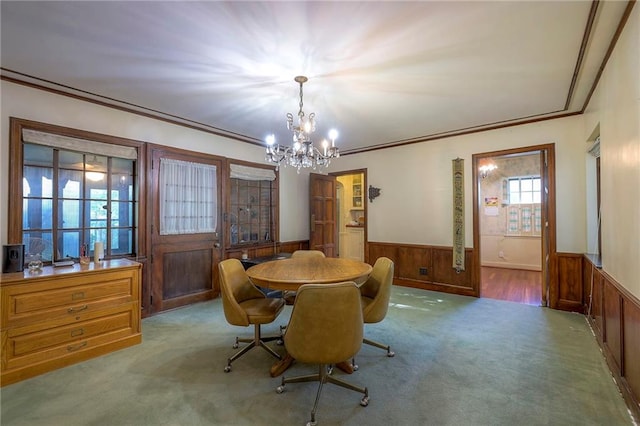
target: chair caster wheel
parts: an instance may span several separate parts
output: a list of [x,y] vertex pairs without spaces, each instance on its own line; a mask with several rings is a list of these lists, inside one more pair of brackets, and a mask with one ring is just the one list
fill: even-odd
[[229,365],[225,366],[224,371],[225,373],[229,373],[231,371],[231,367],[232,366]]
[[239,344],[238,343],[234,343],[232,346],[233,349],[237,349],[239,346]]
[[393,357],[395,356],[395,352],[389,350],[387,354],[388,357]]
[[360,402],[360,405],[364,407],[368,406],[369,400],[370,399],[366,396],[362,398]]
[[285,342],[281,339],[278,339],[276,342],[277,345],[282,346],[284,343]]
[[285,386],[281,385],[277,387],[276,390],[277,393],[280,394],[284,392],[284,387]]
[[316,426],[317,424],[317,422],[315,421],[310,421],[306,423],[306,426]]
[[352,367],[353,371],[358,371],[359,367],[357,364],[353,364]]

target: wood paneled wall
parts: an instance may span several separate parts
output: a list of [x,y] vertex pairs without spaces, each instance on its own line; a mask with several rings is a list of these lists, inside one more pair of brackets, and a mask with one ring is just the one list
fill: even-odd
[[249,246],[245,248],[236,248],[225,250],[225,258],[234,258],[241,259],[243,252],[246,251],[249,258],[253,258],[274,255],[278,253],[292,253],[297,250],[306,250],[309,248],[309,244],[308,240],[303,240],[299,241],[293,241],[281,242],[271,245]]
[[585,302],[584,310],[605,356],[608,364],[625,399],[636,419],[640,419],[640,301],[630,294],[605,272],[594,265],[589,257],[584,256],[582,265]]
[[478,295],[478,279],[473,279],[473,258],[471,249],[465,249],[465,271],[458,273],[452,268],[453,258],[453,251],[451,247],[444,247],[390,243],[370,242],[367,245],[365,258],[368,263],[373,264],[377,258],[382,256],[387,257],[395,262],[394,283],[399,285],[457,294],[474,296]]
[[552,308],[583,313],[584,301],[583,303],[582,261],[583,255],[571,253],[556,253],[555,267],[550,267],[550,274],[555,274],[557,285],[549,289],[549,303]]

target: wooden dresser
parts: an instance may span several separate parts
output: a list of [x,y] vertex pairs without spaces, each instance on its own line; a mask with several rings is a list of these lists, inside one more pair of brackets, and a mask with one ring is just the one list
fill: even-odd
[[140,343],[141,339],[141,317],[140,304],[141,264],[129,260],[119,259],[86,265],[77,264],[67,267],[44,267],[40,273],[34,274],[27,271],[16,273],[2,274],[0,285],[1,304],[0,325],[2,343],[1,366],[1,386],[7,385],[59,368]]

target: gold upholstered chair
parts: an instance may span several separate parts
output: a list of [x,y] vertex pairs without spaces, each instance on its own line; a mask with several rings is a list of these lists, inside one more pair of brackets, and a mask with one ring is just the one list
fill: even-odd
[[250,343],[228,359],[224,372],[231,372],[231,363],[254,347],[259,346],[278,359],[282,357],[264,343],[269,341],[282,339],[281,335],[266,337],[261,336],[261,325],[273,322],[281,312],[285,304],[281,298],[269,298],[252,283],[246,274],[242,263],[237,259],[228,259],[220,262],[218,266],[219,270],[223,309],[227,323],[238,326],[245,326],[254,325],[254,337],[250,339],[240,339],[236,337],[236,343],[232,346],[236,349],[241,341]]
[[[388,309],[392,284],[393,284],[394,266],[393,261],[386,257],[379,257],[376,261],[373,267],[372,272],[365,283],[360,288],[364,324],[369,324],[381,322],[386,316]],[[395,355],[390,346],[368,339],[365,336],[363,343],[383,349],[387,349],[387,356],[392,357]],[[352,362],[353,369],[357,371],[358,367],[354,358]]]
[[324,252],[323,252],[319,250],[297,250],[292,253],[291,258],[324,258],[325,256]]
[[292,383],[318,381],[319,385],[309,424],[316,425],[315,415],[324,383],[331,383],[364,394],[359,404],[367,406],[369,399],[367,387],[359,387],[331,375],[330,369],[332,365],[354,356],[362,346],[363,332],[363,322],[360,301],[360,292],[354,282],[331,284],[308,284],[300,286],[284,338],[285,349],[298,362],[318,365],[318,373],[290,378],[283,377],[281,384],[276,390],[281,394],[285,389],[285,384]]
[[[298,258],[325,258],[324,252],[317,250],[297,250],[292,253],[291,258],[295,259]],[[293,305],[295,301],[296,295],[296,291],[285,291],[283,295],[284,300],[287,305]]]

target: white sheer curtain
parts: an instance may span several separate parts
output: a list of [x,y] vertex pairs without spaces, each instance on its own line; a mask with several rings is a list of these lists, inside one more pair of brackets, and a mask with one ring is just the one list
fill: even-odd
[[162,158],[160,162],[160,186],[159,190],[160,200],[160,235],[186,234],[215,232],[217,227],[218,208],[217,191],[216,166],[198,163]]

